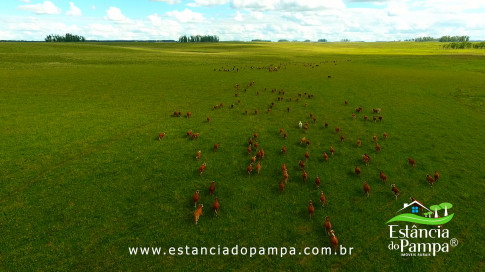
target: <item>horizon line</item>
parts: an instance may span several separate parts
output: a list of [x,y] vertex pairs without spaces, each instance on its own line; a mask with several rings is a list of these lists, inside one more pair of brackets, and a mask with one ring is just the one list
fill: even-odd
[[[226,40],[215,42],[180,42],[176,40],[159,39],[147,39],[135,40],[131,39],[127,40],[119,39],[108,39],[106,40],[95,39],[91,40],[86,40],[83,42],[148,42],[171,43],[207,43],[230,42],[243,42],[247,43],[256,42],[279,43],[336,43],[371,43],[394,42],[413,42],[422,43],[450,43],[452,42],[428,41],[423,42],[419,41],[407,40],[387,40],[365,41],[360,40],[358,41],[328,41],[324,42],[307,40],[302,41],[300,40],[261,40],[257,39],[251,40]],[[55,43],[84,43],[82,42],[47,42],[43,40],[4,40],[0,39],[0,42],[32,42]],[[484,42],[485,40],[471,40],[468,42]]]

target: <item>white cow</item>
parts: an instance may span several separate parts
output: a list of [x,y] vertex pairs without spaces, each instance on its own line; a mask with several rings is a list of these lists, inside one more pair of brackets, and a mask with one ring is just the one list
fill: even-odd
[[299,125],[298,123],[300,130],[302,127],[302,123],[303,122],[299,121]]

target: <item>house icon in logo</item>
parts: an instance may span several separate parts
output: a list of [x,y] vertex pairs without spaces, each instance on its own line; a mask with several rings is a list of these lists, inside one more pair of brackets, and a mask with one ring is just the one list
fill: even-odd
[[430,212],[432,211],[426,207],[421,203],[416,200],[412,201],[414,202],[408,203],[404,203],[403,205],[404,207],[398,211],[396,212],[398,213],[409,208],[411,208],[412,215],[413,214],[418,214],[419,212],[420,207],[423,212],[425,209]]

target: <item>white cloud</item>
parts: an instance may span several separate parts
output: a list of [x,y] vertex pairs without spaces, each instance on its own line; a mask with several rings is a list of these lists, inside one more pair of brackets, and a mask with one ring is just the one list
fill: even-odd
[[59,21],[58,19],[44,16],[33,16],[27,17],[7,16],[0,19],[0,39],[30,40],[43,40],[48,35],[54,33],[60,34],[65,33],[72,33],[81,34],[82,32],[80,27],[76,25],[69,25]]
[[78,7],[75,6],[73,2],[69,2],[70,6],[70,10],[66,12],[66,15],[71,16],[81,16],[82,12],[81,11]]
[[154,13],[156,14],[154,14],[147,16],[147,17],[152,24],[152,25],[157,26],[157,27],[162,25],[162,19],[159,14]]
[[186,4],[190,7],[211,6],[223,5],[230,2],[229,1],[229,0],[194,0],[194,2]]
[[7,30],[3,31],[5,30],[0,30],[0,40],[15,40],[16,38],[16,34],[11,31]]
[[200,13],[196,12],[194,12],[186,8],[185,10],[179,12],[178,10],[170,11],[171,12],[166,12],[166,15],[170,17],[174,17],[177,21],[184,23],[193,22],[201,22],[205,21],[205,20],[204,16]]
[[171,5],[176,4],[182,3],[181,2],[181,0],[151,0],[149,1],[158,2],[164,2]]
[[293,11],[291,12],[300,11],[310,11],[330,9],[341,9],[345,8],[344,3],[340,0],[327,0],[323,1],[307,0],[232,0],[231,6],[236,9],[249,9],[263,11]]
[[400,2],[394,1],[387,4],[387,14],[390,16],[396,16],[405,15],[408,13],[408,9],[406,4],[404,2]]
[[259,20],[263,19],[264,15],[263,12],[255,11],[251,11],[250,14],[250,16],[254,17],[254,19]]
[[345,7],[344,3],[340,0],[315,1],[313,0],[287,0],[281,1],[281,5],[282,5],[284,10],[303,11],[328,10],[339,9],[344,9]]
[[449,14],[454,13],[458,14],[462,13],[467,10],[472,10],[476,9],[485,8],[485,1],[467,0],[455,1],[457,0],[439,0],[441,1],[433,0],[429,0],[425,1],[412,1],[411,6],[416,8],[429,10],[430,12],[433,11],[437,13],[444,13]]
[[384,2],[393,1],[391,0],[345,0],[348,2],[371,2],[375,4],[379,4]]
[[236,17],[235,15],[234,20],[240,22],[244,20],[241,13],[238,11],[236,13]]
[[106,16],[104,17],[106,20],[113,21],[117,23],[121,23],[124,24],[128,23],[132,23],[132,20],[131,20],[123,15],[120,9],[116,7],[109,7],[109,8],[106,12]]
[[30,0],[19,0],[22,2],[26,3],[30,3]]
[[231,2],[231,6],[236,9],[245,9],[266,10],[274,10],[276,5],[279,1],[277,0],[264,0],[266,1],[260,0],[234,0],[232,1]]
[[36,14],[48,14],[52,15],[55,14],[59,14],[63,11],[57,7],[50,1],[45,1],[41,4],[23,5],[18,7],[19,10],[31,11],[35,13]]
[[153,27],[147,27],[146,32],[154,39],[177,39],[181,34],[185,33],[182,25],[178,22],[174,20],[167,19],[163,19],[161,15],[155,13],[151,15],[147,16],[148,20],[149,20]]
[[[93,24],[89,24],[89,31],[87,39],[99,39],[99,37],[103,37],[103,39],[108,39],[112,38],[112,35],[115,34],[115,35],[120,34],[115,27],[116,26],[110,25],[104,25],[102,24],[97,23]],[[118,39],[122,39],[119,36]]]
[[86,25],[83,29],[85,34],[83,35],[89,40],[135,40],[152,39],[151,35],[148,34],[151,28],[147,27],[140,21],[133,21],[129,24],[114,24],[103,22],[105,23],[93,23]]
[[92,5],[91,8],[91,10],[96,10],[96,6],[94,5]]

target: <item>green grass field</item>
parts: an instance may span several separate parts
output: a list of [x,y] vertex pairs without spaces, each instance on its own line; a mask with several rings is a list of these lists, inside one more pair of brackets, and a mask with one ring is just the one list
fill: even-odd
[[[484,139],[485,52],[481,50],[442,50],[437,43],[230,43],[208,44],[109,43],[57,44],[33,43],[0,43],[0,269],[10,271],[185,271],[189,270],[294,271],[480,271],[484,269],[485,235],[482,201],[485,194],[483,161]],[[386,223],[409,199],[413,195],[427,206],[447,202],[452,203],[455,216],[446,226],[460,245],[434,257],[401,257],[399,252],[388,250],[389,229]],[[224,246],[255,247],[327,247],[331,245],[324,226],[324,217],[328,215],[341,245],[355,248],[350,256],[170,256],[130,256],[128,247]],[[247,154],[248,138],[258,132],[258,143],[265,152],[260,175],[245,173],[251,157]],[[198,188],[205,212],[196,226],[193,221],[194,204],[191,197]],[[216,193],[222,206],[217,218],[211,209],[214,198],[207,193],[211,180],[216,181]],[[303,183],[297,161],[304,158],[305,150],[310,152],[307,184]],[[282,196],[278,189],[283,162],[287,165],[290,178]],[[382,108],[383,122],[364,121],[363,116],[373,117],[372,108]],[[440,180],[432,189],[425,179],[436,170],[441,174]],[[310,221],[307,210],[310,198],[315,204],[315,217]],[[327,207],[321,208],[318,201],[321,189],[326,193]],[[364,197],[363,180],[371,185],[370,199]],[[195,141],[186,138],[188,129],[201,134]],[[335,155],[325,162],[321,154],[335,148]],[[306,92],[315,96],[296,102],[297,94]],[[301,136],[312,140],[309,148],[298,144]],[[390,184],[396,184],[401,193],[396,202]],[[191,112],[190,118],[172,116],[174,111]],[[366,167],[360,156],[364,153],[371,155],[371,163]],[[298,121],[310,122],[308,132],[298,128]],[[202,162],[207,162],[207,170],[199,178],[198,169]],[[378,136],[381,151],[376,154],[373,134]],[[277,73],[256,67],[281,66]],[[413,157],[418,164],[414,169],[408,165],[407,157]],[[379,178],[380,170],[389,177],[386,185]],[[335,128],[339,126],[346,141],[341,142]],[[289,134],[285,141],[278,132],[281,127]],[[360,105],[364,110],[353,120],[352,115]],[[314,183],[317,174],[323,185],[317,190]],[[358,177],[353,173],[357,163],[363,173]],[[216,142],[221,143],[218,153],[211,150]],[[194,159],[198,149],[202,151],[201,161]],[[156,139],[160,132],[167,133],[161,142]],[[271,113],[266,113],[271,101],[275,103]],[[309,113],[316,115],[317,123],[310,121]],[[224,102],[224,108],[215,110],[213,106]],[[279,150],[287,145],[287,153],[284,157]],[[356,139],[362,139],[362,147],[357,148]],[[235,84],[241,85],[237,98]],[[390,135],[386,141],[382,136],[385,131]],[[286,95],[277,95],[282,88]]]

